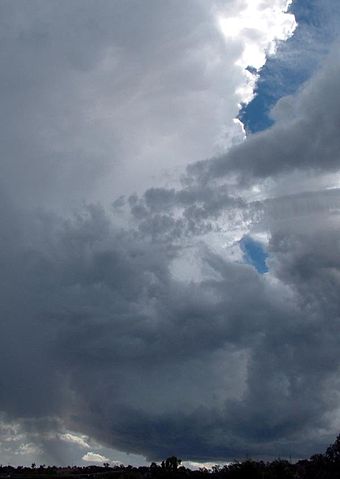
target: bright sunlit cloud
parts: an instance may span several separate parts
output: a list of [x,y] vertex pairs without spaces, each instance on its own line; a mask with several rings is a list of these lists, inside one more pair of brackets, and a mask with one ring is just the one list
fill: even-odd
[[59,436],[60,439],[65,442],[77,445],[83,448],[88,448],[90,447],[86,439],[86,436],[73,434],[69,433],[64,433]]
[[[224,13],[218,16],[218,24],[227,42],[241,42],[243,47],[241,55],[235,63],[242,68],[251,67],[258,70],[265,65],[267,55],[275,54],[278,42],[287,40],[294,32],[297,26],[297,23],[293,14],[287,12],[292,0],[261,1],[247,0],[245,7],[237,16],[228,16]],[[245,71],[245,84],[240,87],[237,92],[240,96],[242,102],[247,103],[252,99],[255,83],[258,76]]]
[[110,460],[106,457],[100,454],[92,452],[87,452],[82,458],[83,461],[93,463],[99,463],[110,462]]

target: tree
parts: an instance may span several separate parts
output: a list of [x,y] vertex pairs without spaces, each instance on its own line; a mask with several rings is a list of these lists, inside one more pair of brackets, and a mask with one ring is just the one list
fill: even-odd
[[327,454],[325,454],[328,460],[332,462],[340,462],[340,435],[338,435],[335,442],[327,448],[326,453]]
[[176,471],[178,467],[181,463],[182,461],[175,456],[170,456],[172,457],[168,457],[165,462],[165,468],[168,470]]

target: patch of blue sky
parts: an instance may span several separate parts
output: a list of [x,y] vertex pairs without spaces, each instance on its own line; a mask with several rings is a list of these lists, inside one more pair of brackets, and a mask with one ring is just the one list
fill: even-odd
[[295,93],[299,88],[313,73],[329,51],[333,40],[338,34],[340,22],[340,5],[332,0],[295,0],[290,10],[295,16],[298,26],[293,36],[288,40],[280,44],[275,55],[269,57],[264,67],[258,72],[260,76],[257,85],[254,99],[247,105],[242,108],[238,117],[243,123],[248,134],[264,130],[274,124],[269,112],[281,97]]
[[248,264],[252,265],[256,269],[258,273],[263,274],[269,271],[266,262],[268,255],[263,245],[259,242],[253,239],[252,237],[247,235],[242,238],[239,243],[241,249],[243,253],[243,260]]
[[[293,94],[308,80],[331,50],[333,40],[339,35],[340,27],[340,2],[333,0],[294,0],[290,10],[295,16],[298,26],[293,36],[288,40],[280,44],[275,55],[269,57],[264,67],[258,72],[259,76],[254,99],[247,105],[242,108],[238,117],[243,123],[248,134],[264,130],[270,127],[273,123],[270,113],[272,108],[281,97]],[[242,238],[239,244],[243,254],[243,260],[254,267],[261,274],[268,272],[268,267],[266,262],[268,255],[264,245],[247,235]],[[257,73],[250,68],[250,72]]]

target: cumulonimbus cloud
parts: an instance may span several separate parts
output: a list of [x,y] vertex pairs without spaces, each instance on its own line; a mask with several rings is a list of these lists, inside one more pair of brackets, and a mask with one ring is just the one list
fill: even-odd
[[[5,101],[8,122],[4,123],[4,185],[0,210],[2,229],[0,237],[0,309],[2,320],[0,378],[0,405],[8,422],[17,420],[34,440],[39,432],[49,442],[46,431],[59,428],[64,440],[78,442],[71,430],[107,446],[157,459],[175,453],[184,458],[203,460],[232,459],[245,456],[307,455],[330,441],[338,426],[338,399],[339,235],[337,192],[302,193],[299,172],[309,173],[310,187],[338,168],[338,57],[334,55],[296,96],[282,99],[273,111],[277,123],[269,130],[252,136],[223,155],[190,166],[181,185],[155,185],[135,196],[121,178],[116,178],[117,196],[123,193],[129,199],[116,202],[114,208],[92,205],[78,207],[93,180],[93,157],[98,161],[99,180],[105,176],[109,152],[119,164],[120,154],[138,151],[138,141],[157,125],[159,135],[143,143],[143,153],[166,151],[168,133],[183,127],[193,135],[186,150],[194,157],[197,127],[192,130],[188,119],[176,125],[178,109],[186,79],[186,58],[190,60],[192,79],[198,71],[196,89],[210,106],[211,72],[218,68],[224,40],[216,33],[204,53],[216,52],[216,62],[205,72],[194,46],[202,46],[212,27],[202,20],[208,15],[203,1],[194,10],[198,30],[182,37],[191,21],[182,2],[152,3],[154,10],[141,12],[151,29],[142,28],[134,11],[128,30],[121,30],[121,20],[137,2],[126,2],[93,11],[94,2],[87,2],[77,17],[79,2],[71,2],[71,12],[63,7],[56,21],[45,27],[54,10],[53,4],[36,2],[39,7],[20,21],[9,1],[2,4],[15,28],[7,33],[5,45],[12,45],[22,62],[6,62],[3,98],[13,98],[12,88],[21,94],[23,102]],[[234,228],[267,235],[268,273],[260,276],[251,265],[231,260],[223,248],[216,252],[209,242],[211,232],[223,235]],[[162,84],[163,59],[155,77],[155,37],[159,33],[174,67]],[[176,263],[190,250],[198,271],[187,280],[174,273]],[[30,77],[22,90],[8,81],[18,73],[30,71],[38,56],[39,66],[46,60],[46,68]],[[102,129],[100,109],[108,97],[116,115]],[[115,127],[121,119],[133,119],[131,138]],[[176,103],[160,102],[163,96],[155,86],[168,88]],[[70,88],[49,87],[55,73],[63,86],[62,71]],[[285,180],[296,177],[289,197],[281,195]],[[105,68],[118,75],[113,97]],[[242,44],[228,50],[231,62],[237,58]],[[128,78],[131,82],[131,102],[126,100],[124,85]],[[238,71],[231,68],[231,84],[239,84]],[[157,101],[149,104],[142,99],[150,98],[149,80]],[[175,15],[170,23],[165,22],[163,8]],[[86,51],[88,27],[95,41]],[[113,30],[105,14],[107,9],[116,22]],[[165,109],[147,117],[148,110],[159,106]],[[107,141],[112,131],[119,132],[113,143]],[[169,104],[176,113],[168,124]],[[217,89],[220,93],[224,82],[218,74]],[[66,108],[75,93],[74,111]],[[130,216],[117,217],[126,205]],[[136,87],[136,74],[146,73]],[[76,23],[75,35],[65,28]],[[183,14],[178,25],[176,5]],[[94,94],[91,89],[93,79],[98,79]],[[184,57],[176,55],[183,43]],[[48,62],[48,52],[53,52],[54,62]],[[208,113],[200,128],[211,121]],[[186,105],[194,105],[189,92]],[[100,102],[97,110],[89,98]],[[68,205],[79,205],[74,214]],[[170,44],[178,30],[174,47]],[[35,98],[39,107],[31,109]],[[57,459],[63,453],[56,447]],[[197,109],[189,114],[196,119]],[[99,86],[104,90],[97,98]]]

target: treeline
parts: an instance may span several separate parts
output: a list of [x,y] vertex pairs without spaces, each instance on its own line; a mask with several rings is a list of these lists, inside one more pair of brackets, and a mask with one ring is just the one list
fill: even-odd
[[0,466],[0,478],[25,479],[40,479],[56,477],[62,479],[108,479],[112,478],[119,479],[250,479],[340,479],[340,434],[334,444],[329,447],[324,454],[317,454],[308,459],[300,460],[293,463],[286,460],[279,459],[269,462],[249,460],[239,462],[235,462],[222,466],[217,465],[210,469],[202,468],[195,470],[188,469],[181,465],[181,460],[174,456],[168,458],[160,464],[153,463],[148,467],[117,466],[111,467],[107,462],[100,466],[90,466],[80,467],[76,466],[64,467],[48,466],[42,465],[38,467],[34,464],[30,467],[24,467]]

